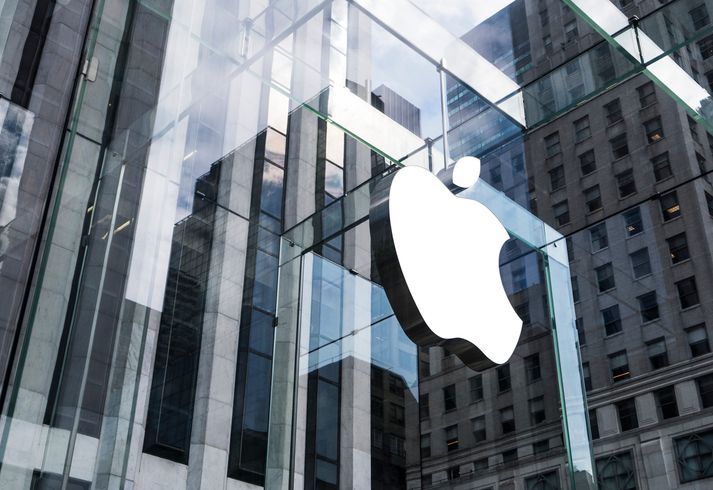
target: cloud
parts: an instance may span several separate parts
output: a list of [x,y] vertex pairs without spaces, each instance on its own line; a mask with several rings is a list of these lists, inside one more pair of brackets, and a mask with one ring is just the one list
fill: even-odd
[[489,18],[507,6],[513,3],[516,0],[453,0],[445,2],[442,0],[411,0],[411,2],[447,29],[457,37],[460,37],[471,29]]

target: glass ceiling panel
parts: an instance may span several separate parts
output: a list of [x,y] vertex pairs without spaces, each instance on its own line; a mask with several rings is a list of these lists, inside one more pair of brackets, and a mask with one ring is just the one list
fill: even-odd
[[[709,130],[713,129],[713,109],[709,92],[694,77],[694,65],[711,56],[706,41],[702,40],[697,43],[695,50],[689,50],[688,60],[684,61],[681,56],[670,56],[654,39],[663,42],[659,22],[663,22],[664,28],[671,38],[668,43],[663,43],[664,48],[674,46],[675,40],[696,39],[706,32],[710,25],[710,17],[708,13],[713,5],[710,1],[693,3],[685,1],[677,1],[657,10],[642,20],[626,14],[610,1],[594,0],[562,0],[576,12],[607,40],[633,61],[645,68],[645,73],[672,97],[680,103],[698,120],[706,125]],[[649,36],[648,31],[653,32],[653,38]]]

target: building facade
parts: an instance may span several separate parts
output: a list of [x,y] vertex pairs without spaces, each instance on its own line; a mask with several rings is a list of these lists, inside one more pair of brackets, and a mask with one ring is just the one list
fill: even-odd
[[[713,110],[713,2],[706,0],[504,0],[496,2],[401,0],[254,1],[8,0],[0,4],[0,410],[0,488],[37,489],[473,488],[478,489],[705,489],[713,485],[713,295]],[[481,159],[480,183],[458,196],[484,202],[512,236],[500,253],[501,282],[524,327],[511,361],[476,372],[442,345],[416,345],[402,330],[385,295],[372,255],[368,205],[377,181],[411,164],[437,173],[465,155]],[[449,253],[448,236],[426,261]]]

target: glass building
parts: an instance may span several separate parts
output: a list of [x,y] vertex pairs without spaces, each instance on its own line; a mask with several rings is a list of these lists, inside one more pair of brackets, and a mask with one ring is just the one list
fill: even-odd
[[[0,0],[0,489],[431,489],[704,489],[713,487],[713,191],[713,0],[149,0]],[[475,371],[444,343],[417,345],[403,332],[387,299],[373,256],[369,216],[372,193],[379,182],[404,166],[419,166],[437,174],[463,156],[477,156],[482,164],[479,182],[457,196],[487,204],[511,235],[499,255],[502,284],[524,327],[510,362]],[[426,262],[450,252],[446,235]]]

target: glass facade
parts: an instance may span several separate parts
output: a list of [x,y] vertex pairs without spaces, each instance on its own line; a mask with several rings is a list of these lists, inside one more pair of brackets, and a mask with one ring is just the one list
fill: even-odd
[[[713,362],[709,329],[713,325],[713,2],[707,0],[500,0],[496,1],[358,0],[0,0],[0,488],[27,489],[363,488],[586,489],[708,488],[713,482]],[[510,361],[478,372],[464,365],[446,342],[418,346],[403,332],[388,301],[372,255],[369,210],[375,185],[406,165],[439,172],[465,155],[481,160],[480,182],[457,196],[486,204],[510,234],[499,255],[502,284],[524,328]],[[450,253],[446,240],[426,261]]]

